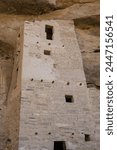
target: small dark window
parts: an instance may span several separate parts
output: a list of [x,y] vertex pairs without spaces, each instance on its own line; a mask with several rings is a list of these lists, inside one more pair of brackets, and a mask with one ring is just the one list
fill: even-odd
[[73,97],[72,95],[65,95],[66,102],[71,103],[73,103],[74,102]]
[[51,40],[53,40],[53,26],[47,25],[45,26],[46,38],[46,39]]
[[44,55],[50,55],[52,53],[48,50],[44,50]]
[[66,146],[65,141],[54,141],[54,150],[66,150]]
[[90,141],[90,135],[86,134],[85,135],[85,140],[86,142]]

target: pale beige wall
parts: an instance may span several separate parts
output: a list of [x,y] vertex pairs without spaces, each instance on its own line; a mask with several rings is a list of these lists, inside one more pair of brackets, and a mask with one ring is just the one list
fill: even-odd
[[[22,92],[20,118],[20,131],[19,150],[53,150],[53,141],[66,141],[67,150],[94,150],[95,146],[95,141],[93,141],[94,131],[94,122],[93,124],[90,108],[91,110],[90,102],[88,98],[88,92],[85,79],[84,72],[82,64],[82,59],[77,41],[76,36],[74,29],[74,25],[72,21],[58,20],[46,20],[48,21],[25,22],[24,29],[23,53],[22,78],[22,86],[21,90]],[[46,39],[45,24],[54,26],[54,38],[52,41]],[[65,94],[73,95],[74,99],[74,103],[65,103]],[[91,141],[87,142],[84,141],[84,134],[90,134],[91,138]],[[44,55],[44,50],[51,50],[51,56]],[[70,84],[66,85],[68,81]]]

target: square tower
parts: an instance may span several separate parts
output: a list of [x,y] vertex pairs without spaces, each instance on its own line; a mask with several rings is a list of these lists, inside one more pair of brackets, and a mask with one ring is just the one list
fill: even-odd
[[44,20],[46,21],[25,22],[23,32],[23,39],[22,43],[23,47],[22,66],[22,77],[21,98],[20,121],[19,146],[19,150],[89,150],[93,150],[91,139],[90,135],[92,134],[90,128],[91,128],[90,109],[89,105],[88,94],[84,72],[82,63],[82,59],[76,36],[74,28],[74,23],[70,20]]

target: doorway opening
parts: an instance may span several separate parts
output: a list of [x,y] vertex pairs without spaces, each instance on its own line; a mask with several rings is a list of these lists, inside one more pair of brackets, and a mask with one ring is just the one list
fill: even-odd
[[54,150],[66,150],[66,146],[65,141],[54,141]]

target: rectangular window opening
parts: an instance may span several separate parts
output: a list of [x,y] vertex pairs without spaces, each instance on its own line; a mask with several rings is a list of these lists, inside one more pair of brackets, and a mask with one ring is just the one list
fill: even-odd
[[66,150],[66,145],[65,141],[54,141],[54,150]]
[[66,102],[69,103],[73,103],[74,101],[73,96],[71,95],[65,95]]
[[53,40],[53,26],[47,25],[45,26],[46,38],[46,39],[51,40]]
[[90,141],[90,135],[89,134],[85,134],[85,140],[86,142]]
[[44,50],[44,55],[51,55],[51,51],[47,50]]

